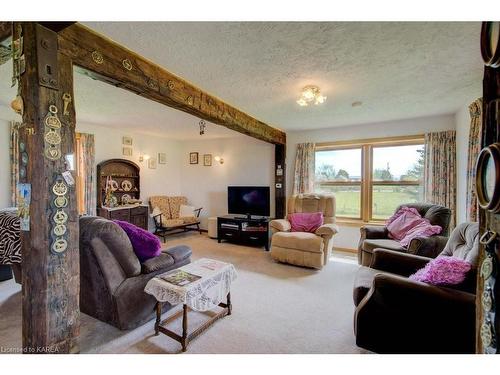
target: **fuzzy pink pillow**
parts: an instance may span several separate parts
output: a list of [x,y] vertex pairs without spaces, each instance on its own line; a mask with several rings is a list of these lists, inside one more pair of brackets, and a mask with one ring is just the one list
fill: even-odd
[[410,275],[408,279],[428,283],[434,285],[457,285],[463,282],[467,274],[470,270],[472,266],[469,262],[450,256],[440,256],[428,262],[425,267],[419,270],[414,274]]
[[387,220],[386,225],[389,233],[389,237],[398,241],[401,241],[406,235],[409,230],[413,228],[419,224],[424,220],[415,208],[410,208],[406,206],[403,206],[391,217]]
[[323,217],[323,213],[319,212],[314,213],[293,213],[288,215],[288,219],[291,225],[291,232],[309,232],[313,233],[322,225],[324,220]]
[[419,223],[414,227],[409,230],[404,237],[400,242],[403,247],[407,247],[410,243],[412,239],[419,237],[423,237],[425,238],[441,233],[442,227],[438,225],[431,225],[427,219],[422,219],[423,221]]

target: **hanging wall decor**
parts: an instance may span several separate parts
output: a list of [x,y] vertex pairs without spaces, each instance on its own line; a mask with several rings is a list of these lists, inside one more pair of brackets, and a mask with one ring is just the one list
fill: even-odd
[[127,70],[129,71],[132,70],[133,67],[131,61],[128,59],[124,59],[122,62],[123,67]]
[[500,67],[500,22],[496,21],[497,22],[483,22],[482,26],[481,35],[481,52],[484,63],[489,67],[496,68]]
[[189,158],[190,164],[198,164],[198,159],[199,153],[197,152],[192,152],[189,154]]
[[212,154],[204,154],[203,157],[203,165],[206,166],[212,166]]
[[93,51],[91,55],[94,62],[99,65],[103,63],[104,59],[103,60],[103,55],[98,51]]
[[477,159],[476,186],[478,201],[480,207],[494,213],[500,212],[500,144],[495,143],[482,149]]
[[31,184],[25,183],[17,183],[17,202],[18,214],[20,221],[20,231],[30,231],[30,213],[31,191]]
[[62,155],[60,146],[61,142],[61,137],[60,132],[61,126],[61,122],[57,116],[58,108],[54,105],[49,105],[49,111],[46,116],[44,121],[45,127],[44,142],[45,140],[45,157],[51,160],[56,160],[60,159]]
[[64,103],[63,111],[63,115],[66,116],[67,116],[70,114],[68,109],[69,105],[72,101],[72,98],[70,94],[69,93],[65,93],[62,95],[62,99]]
[[498,265],[496,257],[495,249],[497,241],[497,233],[489,230],[488,230],[480,237],[480,242],[484,247],[486,255],[481,265],[480,271],[480,275],[483,280],[484,284],[483,290],[481,294],[481,305],[483,309],[482,320],[480,328],[480,336],[484,354],[494,354],[497,352],[498,342],[496,342],[495,322],[496,308],[494,289],[498,270]]
[[57,254],[63,253],[67,248],[67,240],[65,236],[67,232],[67,226],[66,226],[69,216],[65,210],[68,205],[68,197],[69,187],[62,178],[57,178],[52,187],[52,202],[51,207],[53,211],[52,220],[52,229],[51,231],[52,243],[50,248],[52,253]]

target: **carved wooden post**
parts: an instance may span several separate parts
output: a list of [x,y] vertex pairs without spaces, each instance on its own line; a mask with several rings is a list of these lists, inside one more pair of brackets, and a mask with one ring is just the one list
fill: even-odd
[[285,217],[286,213],[286,164],[286,144],[276,144],[275,147],[275,218],[281,219]]
[[75,114],[72,104],[68,108],[68,113],[63,113],[63,94],[73,95],[73,69],[71,60],[58,52],[58,35],[34,22],[14,23],[14,40],[19,37],[18,33],[22,31],[25,72],[20,75],[20,94],[24,101],[23,126],[20,131],[21,168],[26,168],[21,174],[21,183],[31,184],[31,203],[29,207],[29,231],[22,231],[21,237],[23,262],[22,266],[23,348],[26,353],[47,352],[78,352],[77,340],[79,332],[79,250],[78,246],[79,232],[75,188],[65,181],[62,174],[68,170],[70,165],[66,160],[67,155],[74,154],[75,136]]

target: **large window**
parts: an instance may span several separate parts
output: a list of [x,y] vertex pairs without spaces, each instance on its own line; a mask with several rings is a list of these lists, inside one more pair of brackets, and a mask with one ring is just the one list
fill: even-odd
[[315,156],[315,192],[332,193],[336,196],[336,216],[342,218],[366,221],[384,220],[393,214],[398,204],[422,201],[422,184],[424,157],[424,146],[422,137],[400,139],[368,140],[355,143],[331,144],[319,144]]

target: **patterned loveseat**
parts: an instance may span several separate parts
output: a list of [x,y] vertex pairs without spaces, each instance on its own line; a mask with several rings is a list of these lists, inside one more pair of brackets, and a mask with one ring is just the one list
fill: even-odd
[[[199,217],[202,209],[189,206],[187,198],[183,196],[151,196],[149,199],[149,204],[152,212],[151,217],[153,218],[155,225],[155,234],[163,238],[164,242],[166,236],[170,234],[174,234],[191,230],[197,230],[201,233]],[[189,213],[181,212],[181,207]]]

